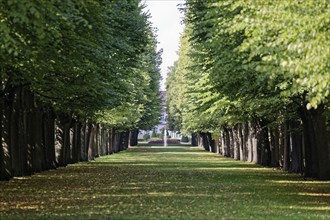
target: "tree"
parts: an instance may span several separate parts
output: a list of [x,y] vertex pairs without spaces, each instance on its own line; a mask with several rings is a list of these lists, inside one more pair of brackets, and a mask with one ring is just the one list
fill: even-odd
[[[304,139],[306,165],[304,169],[306,175],[323,179],[329,178],[329,150],[326,146],[329,141],[326,137],[327,105],[329,98],[326,88],[329,82],[328,76],[329,68],[328,61],[329,56],[327,27],[328,23],[329,5],[323,1],[270,1],[210,1],[188,0],[185,6],[185,21],[188,28],[184,31],[186,40],[181,40],[180,57],[170,74],[168,86],[170,91],[182,84],[185,89],[184,105],[179,106],[174,94],[169,100],[170,115],[173,121],[182,125],[182,130],[205,133],[222,131],[221,140],[222,153],[228,156],[249,160],[265,165],[277,164],[273,160],[285,152],[284,166],[289,170],[294,166],[303,166],[301,157],[302,141]],[[184,58],[189,65],[185,66],[182,61]],[[300,135],[303,129],[304,138]],[[323,54],[316,51],[325,51]],[[312,19],[312,15],[318,18]]]
[[143,13],[139,0],[129,1],[79,1],[75,0],[67,2],[59,1],[13,1],[0,2],[1,35],[0,62],[0,141],[1,178],[7,179],[14,175],[24,175],[81,160],[92,159],[102,153],[108,153],[125,149],[128,144],[128,130],[142,126],[141,120],[143,116],[153,124],[157,115],[157,110],[159,70],[159,55],[155,51],[156,43],[147,14]]

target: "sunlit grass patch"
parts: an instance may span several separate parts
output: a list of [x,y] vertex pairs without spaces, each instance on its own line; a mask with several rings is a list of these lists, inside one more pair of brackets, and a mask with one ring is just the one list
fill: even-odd
[[0,182],[0,219],[170,219],[330,219],[330,202],[329,198],[330,188],[329,182],[306,180],[300,176],[284,173],[279,170],[263,167],[253,164],[229,159],[195,148],[165,148],[136,147],[120,153],[99,158],[92,162],[74,164],[70,166],[24,178],[16,178],[8,182]]

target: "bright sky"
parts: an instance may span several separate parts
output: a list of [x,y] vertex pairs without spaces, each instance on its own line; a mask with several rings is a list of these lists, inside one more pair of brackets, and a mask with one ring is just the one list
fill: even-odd
[[184,0],[145,0],[145,3],[147,6],[146,10],[149,10],[151,17],[151,21],[154,27],[158,28],[157,37],[158,43],[158,50],[162,48],[163,50],[161,72],[163,78],[163,82],[161,84],[161,90],[165,90],[165,86],[166,75],[168,68],[174,64],[174,61],[178,59],[177,52],[179,48],[179,43],[180,35],[183,30],[183,26],[181,22],[183,15],[178,8],[178,4],[181,4],[185,2]]

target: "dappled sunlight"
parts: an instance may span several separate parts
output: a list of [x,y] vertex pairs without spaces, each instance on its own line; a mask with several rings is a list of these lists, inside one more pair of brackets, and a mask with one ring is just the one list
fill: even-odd
[[[329,182],[305,180],[298,175],[293,175],[249,163],[223,158],[202,150],[192,151],[188,149],[149,149],[142,153],[138,150],[131,149],[119,154],[98,158],[94,161],[70,165],[66,167],[23,178],[15,178],[7,182],[0,182],[0,218],[14,219],[21,216],[29,216],[33,219],[70,218],[79,219],[102,218],[109,217],[117,219],[125,218],[130,219],[167,219],[170,214],[178,219],[222,219],[241,219],[247,216],[253,218],[270,217],[276,215],[280,219],[290,216],[300,219],[308,215],[312,219],[319,217],[326,218],[330,217]],[[265,211],[271,208],[271,212]]]
[[282,206],[277,206],[278,209],[285,209],[285,210],[287,209],[295,211],[295,210],[306,211],[330,211],[330,206],[320,206],[316,204],[313,204],[313,206],[306,206],[298,205]]
[[330,193],[298,193],[298,195],[308,196],[312,196],[315,197],[313,196],[318,197],[330,197]]
[[220,167],[209,167],[195,168],[198,170],[226,170],[231,171],[229,170],[236,171],[234,170],[244,171],[248,171],[255,172],[253,171],[263,172],[261,171],[269,172],[269,169],[268,168],[256,167],[224,167],[218,166]]
[[310,180],[304,181],[306,180],[270,180],[268,181],[273,183],[292,184],[309,184],[314,185],[318,184],[325,185],[329,186],[330,189],[330,181],[324,181]]

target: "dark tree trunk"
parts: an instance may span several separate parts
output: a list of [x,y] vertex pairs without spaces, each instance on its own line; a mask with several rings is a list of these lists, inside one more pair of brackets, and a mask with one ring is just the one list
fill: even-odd
[[96,130],[95,126],[91,123],[89,123],[89,132],[87,133],[89,133],[88,137],[89,135],[88,142],[88,160],[94,160],[95,156],[94,143],[94,138]]
[[116,137],[115,130],[114,128],[111,128],[109,134],[110,137],[109,142],[109,154],[111,154],[115,153],[115,145],[116,139],[115,141]]
[[205,132],[201,132],[200,134],[201,140],[201,146],[205,149],[203,150],[209,151],[210,149],[208,143],[207,137]]
[[35,172],[39,172],[46,169],[45,160],[43,140],[42,134],[43,132],[43,114],[42,109],[38,108],[34,108],[32,112],[30,112],[28,127],[29,137],[29,144],[31,149],[32,147],[33,154],[32,152],[33,170]]
[[206,136],[209,147],[209,151],[214,153],[218,152],[217,151],[216,147],[215,142],[212,138],[212,134],[208,132],[207,131]]
[[233,158],[237,160],[240,160],[240,154],[241,144],[242,146],[241,141],[239,135],[239,125],[235,125],[232,129],[233,141]]
[[271,166],[274,167],[278,167],[279,165],[279,132],[278,128],[273,128],[275,129],[271,129],[269,133],[270,133],[270,141],[271,159]]
[[101,128],[99,124],[97,124],[95,125],[94,142],[94,155],[95,157],[99,157],[100,155],[100,150],[101,152],[100,145],[100,139],[99,141],[100,134],[100,130]]
[[260,164],[264,166],[269,166],[271,163],[270,146],[269,137],[269,133],[267,125],[268,125],[268,122],[264,120],[260,120],[259,123],[259,133],[258,148],[260,155]]
[[81,159],[81,150],[82,146],[81,139],[81,132],[82,126],[81,122],[77,121],[74,124],[73,136],[72,151],[72,162],[75,163],[80,161]]
[[226,128],[224,128],[223,133],[223,141],[224,139],[223,148],[224,155],[225,157],[229,157],[231,156],[230,152],[231,146],[230,148],[231,144],[229,130]]
[[128,149],[129,145],[130,133],[128,129],[127,131],[123,131],[121,136],[122,140],[121,142],[122,148],[122,150],[124,150]]
[[58,162],[60,166],[65,166],[70,163],[71,154],[70,137],[70,133],[71,123],[72,117],[68,115],[64,114],[61,114],[57,117],[59,117],[59,121],[56,138],[57,138],[59,155],[58,156]]
[[130,138],[129,145],[132,146],[137,146],[138,144],[138,137],[139,131],[138,129],[134,129],[130,131]]
[[100,155],[101,156],[108,154],[106,152],[106,128],[102,126],[100,126],[99,138],[100,152],[99,151]]
[[285,122],[282,128],[282,148],[283,166],[283,170],[285,171],[289,171],[290,167],[290,163],[291,163],[290,159],[291,157],[290,142],[289,127],[289,126],[288,122]]
[[302,139],[303,141],[302,134],[302,130],[300,121],[295,120],[291,120],[290,123],[290,133],[291,153],[291,164],[289,172],[298,173],[303,173],[303,158]]
[[245,161],[244,154],[245,148],[245,144],[243,136],[243,128],[242,124],[238,124],[237,131],[237,135],[239,146],[239,160]]
[[15,176],[21,176],[28,175],[32,173],[30,165],[28,163],[28,158],[31,158],[31,153],[28,149],[27,143],[26,122],[26,113],[24,110],[24,102],[23,104],[24,96],[24,92],[22,87],[19,87],[16,91],[16,104],[14,108],[16,112],[15,117],[16,122],[15,123],[17,127],[11,130],[12,134],[11,132],[12,139],[11,143],[15,143],[15,147],[14,145],[16,155],[12,158],[15,159]]
[[87,141],[88,131],[88,126],[85,121],[82,125],[81,134],[81,147],[80,145],[81,150],[80,161],[87,161],[88,156],[87,155],[87,148],[88,144],[87,143],[88,139]]
[[12,161],[10,145],[10,136],[9,132],[10,128],[10,118],[11,120],[10,114],[12,110],[12,104],[8,99],[8,98],[4,96],[5,97],[0,97],[0,180],[8,180],[13,176],[12,173]]
[[198,135],[196,133],[192,133],[191,136],[191,145],[194,146],[198,146]]
[[318,109],[314,109],[308,110],[304,107],[300,111],[303,123],[305,154],[305,161],[306,165],[305,172],[306,176],[311,177],[316,177],[320,179],[330,179],[330,158],[328,145],[329,139],[327,135],[326,124],[326,119],[324,115],[323,116],[324,107],[319,105]]
[[234,158],[234,148],[235,144],[234,140],[233,133],[232,129],[228,129],[230,144],[229,147],[229,157]]
[[114,130],[113,133],[113,153],[116,153],[120,151],[120,133]]
[[43,138],[45,149],[45,157],[46,169],[53,169],[57,167],[55,151],[55,116],[52,110],[48,109],[45,111],[43,123],[44,121],[44,129]]

